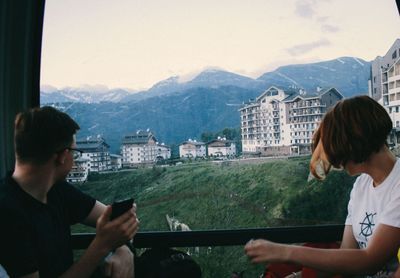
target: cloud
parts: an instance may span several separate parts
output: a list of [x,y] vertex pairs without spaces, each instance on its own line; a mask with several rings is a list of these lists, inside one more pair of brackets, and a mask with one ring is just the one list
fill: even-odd
[[309,43],[304,44],[296,45],[290,48],[286,49],[289,54],[293,56],[296,56],[307,53],[317,48],[318,48],[331,45],[331,43],[329,40],[325,39],[321,39],[321,40]]
[[316,21],[320,23],[324,23],[330,18],[327,16],[320,16],[315,20],[318,20]]
[[338,32],[341,29],[338,27],[333,25],[327,24],[323,24],[321,27],[321,29],[323,32],[334,33]]
[[314,8],[316,4],[316,1],[314,0],[297,0],[295,4],[295,14],[301,17],[306,18],[311,18],[315,15],[315,11]]

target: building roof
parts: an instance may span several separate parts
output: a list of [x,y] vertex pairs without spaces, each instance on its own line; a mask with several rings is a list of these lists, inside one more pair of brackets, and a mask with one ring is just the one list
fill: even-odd
[[89,137],[85,139],[80,139],[76,141],[77,148],[83,151],[94,151],[98,149],[101,149],[105,147],[108,148],[110,147],[105,141],[102,137],[99,136],[95,138]]
[[291,95],[296,93],[297,91],[298,93],[298,89],[289,88],[283,89],[279,88],[275,86],[271,86],[266,90],[259,96],[257,97],[255,101],[258,102],[265,96],[270,97],[277,97],[279,96],[279,92],[281,91],[286,95]]
[[233,142],[234,145],[234,141],[230,140],[219,139],[216,139],[212,140],[208,142],[207,143],[208,146],[215,147],[230,147]]
[[122,144],[147,144],[151,138],[152,139],[156,142],[157,142],[157,140],[151,131],[147,130],[148,131],[139,130],[134,133],[129,134],[124,136],[122,142]]
[[299,91],[289,96],[282,101],[287,102],[289,102],[293,101],[298,98],[305,100],[319,98],[326,93],[331,92],[335,92],[341,96],[341,98],[345,98],[344,97],[336,88],[330,87],[326,87],[328,88],[320,88],[315,92],[313,92]]
[[205,143],[200,141],[195,141],[190,140],[186,141],[180,144],[181,145],[189,144],[197,146],[205,145]]

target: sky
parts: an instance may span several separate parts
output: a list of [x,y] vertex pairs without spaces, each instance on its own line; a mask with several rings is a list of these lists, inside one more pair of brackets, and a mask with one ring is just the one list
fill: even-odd
[[213,68],[225,70],[254,78],[285,65],[307,63],[329,60],[345,56],[355,56],[371,62],[378,55],[383,56],[400,34],[400,17],[394,0],[222,0],[65,0],[46,0],[42,47],[41,85],[50,85],[56,87],[106,86],[110,88],[129,88],[135,90],[146,89],[158,82],[173,76],[180,76],[180,81],[187,81],[203,70]]

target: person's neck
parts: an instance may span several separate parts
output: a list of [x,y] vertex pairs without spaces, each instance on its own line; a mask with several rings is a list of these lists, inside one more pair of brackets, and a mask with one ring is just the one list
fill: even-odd
[[379,152],[375,153],[370,157],[366,163],[366,173],[370,175],[373,179],[374,187],[379,186],[389,175],[393,169],[396,162],[396,158],[390,150],[385,146],[379,151]]
[[47,203],[47,194],[55,182],[54,171],[52,171],[48,164],[38,165],[33,165],[29,163],[21,163],[17,161],[15,165],[15,169],[12,176],[13,178],[19,185],[24,191],[39,201],[43,203]]

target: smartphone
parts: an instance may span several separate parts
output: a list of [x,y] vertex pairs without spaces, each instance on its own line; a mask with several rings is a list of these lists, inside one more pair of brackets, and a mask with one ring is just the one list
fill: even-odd
[[120,216],[133,207],[134,198],[130,198],[128,199],[127,199],[119,201],[115,201],[112,205],[112,209],[111,220],[112,220]]

